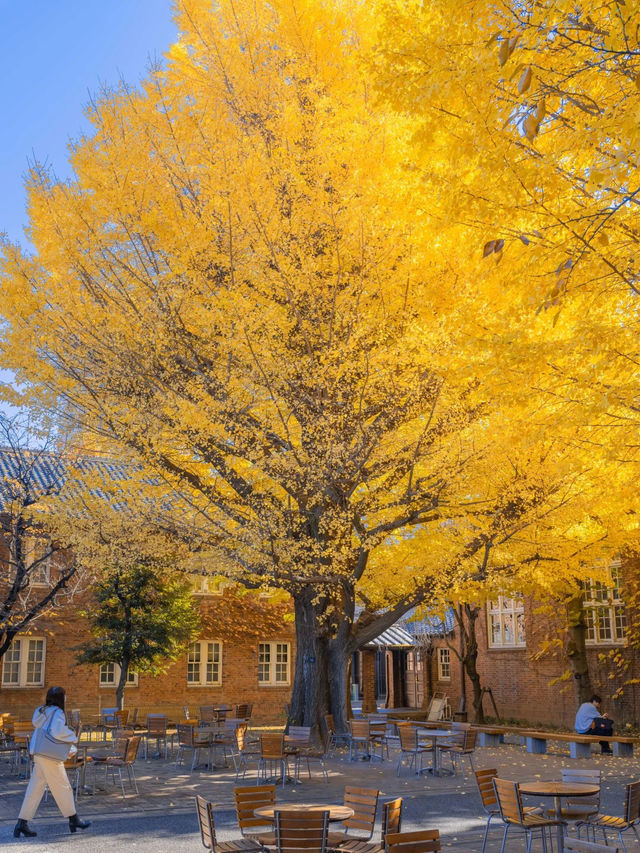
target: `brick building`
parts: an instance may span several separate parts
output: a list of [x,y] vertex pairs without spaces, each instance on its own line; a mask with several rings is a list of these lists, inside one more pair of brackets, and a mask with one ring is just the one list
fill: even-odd
[[[477,621],[478,665],[482,686],[489,688],[501,719],[572,728],[577,704],[575,684],[567,654],[566,619],[562,605],[543,607],[531,597],[500,597],[481,608]],[[586,622],[586,642],[592,688],[603,696],[605,708],[619,727],[628,724],[640,728],[640,682],[640,662],[638,651],[626,643],[627,628],[632,616],[624,607],[623,578],[626,573],[638,573],[637,562],[628,560],[622,566],[619,561],[610,566],[608,583],[584,581],[583,605]],[[388,649],[360,652],[357,666],[362,690],[365,683],[364,673],[368,673],[379,706],[398,707],[396,696],[405,695],[407,707],[420,708],[435,693],[447,696],[452,712],[457,712],[463,705],[471,711],[472,688],[468,678],[463,681],[461,664],[455,650],[459,650],[459,636],[452,613],[444,620],[424,620],[418,624],[410,622],[404,625],[414,637],[414,649],[405,651],[404,686],[402,690],[381,688],[379,674],[387,665],[371,659],[376,655],[388,660],[399,653]],[[495,716],[490,694],[486,694],[483,703],[485,714]]]
[[[164,711],[173,719],[182,717],[185,705],[197,716],[199,705],[253,703],[253,719],[257,722],[285,721],[284,705],[289,702],[295,654],[295,640],[290,604],[251,593],[241,595],[233,587],[207,589],[206,579],[199,578],[195,595],[202,617],[202,636],[163,673],[155,676],[133,673],[125,690],[125,708],[138,708],[143,719],[147,711]],[[89,637],[87,621],[77,614],[82,607],[82,599],[76,599],[33,624],[29,632],[17,637],[1,663],[0,682],[0,710],[28,719],[50,685],[63,685],[67,692],[67,708],[80,708],[83,718],[98,714],[101,708],[115,706],[116,665],[77,665],[75,648]]]

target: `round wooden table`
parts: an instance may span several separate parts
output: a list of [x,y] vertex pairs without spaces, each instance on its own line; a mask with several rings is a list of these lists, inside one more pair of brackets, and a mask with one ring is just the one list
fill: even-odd
[[325,804],[294,803],[296,804],[284,804],[280,806],[265,806],[259,807],[254,810],[255,817],[262,817],[270,821],[275,821],[275,811],[286,811],[305,812],[314,811],[316,812],[329,811],[329,821],[333,822],[346,820],[354,815],[354,809],[343,805]]
[[[554,798],[555,812],[555,819],[562,820],[561,805],[561,799],[568,797],[574,798],[594,796],[599,793],[600,787],[596,785],[583,783],[546,781],[519,782],[519,790],[521,794],[526,795]],[[559,824],[557,832],[559,853],[564,850],[564,838],[563,825]]]

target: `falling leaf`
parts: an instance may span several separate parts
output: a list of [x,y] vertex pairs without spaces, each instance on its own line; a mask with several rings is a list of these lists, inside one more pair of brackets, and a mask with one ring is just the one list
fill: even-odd
[[518,94],[524,94],[528,90],[531,84],[532,74],[531,67],[527,66],[524,71],[519,81],[518,86]]
[[546,114],[546,102],[544,98],[541,98],[538,103],[536,107],[535,114],[535,118],[537,119],[538,123],[542,121]]
[[537,135],[539,127],[539,121],[534,115],[530,114],[525,117],[523,124],[523,127],[526,137],[529,141],[533,141]]

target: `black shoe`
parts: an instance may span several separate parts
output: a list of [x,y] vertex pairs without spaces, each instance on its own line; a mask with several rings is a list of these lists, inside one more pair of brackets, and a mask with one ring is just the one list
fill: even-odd
[[27,821],[23,819],[19,819],[14,829],[13,836],[16,838],[20,837],[20,835],[24,835],[26,837],[36,837],[37,833],[29,829]]
[[79,818],[77,814],[75,814],[69,817],[69,828],[71,833],[75,833],[77,829],[86,829],[91,825],[89,821],[83,821]]
[[601,754],[608,755],[612,755],[613,751],[610,746],[607,745],[606,747],[602,747],[601,750]]

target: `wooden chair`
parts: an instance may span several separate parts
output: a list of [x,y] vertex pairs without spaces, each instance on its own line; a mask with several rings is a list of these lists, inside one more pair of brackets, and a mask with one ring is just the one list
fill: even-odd
[[275,833],[272,829],[269,821],[255,815],[255,809],[265,806],[276,806],[276,785],[270,784],[260,786],[234,787],[234,794],[237,819],[241,834],[246,838],[266,847],[273,847],[275,843]]
[[502,848],[504,851],[508,830],[513,826],[517,826],[525,833],[527,845],[526,853],[530,851],[534,833],[540,832],[543,851],[547,852],[547,842],[545,831],[564,824],[564,822],[544,817],[538,814],[527,812],[523,809],[520,791],[516,782],[501,779],[497,776],[493,778],[493,783],[501,818],[504,824],[503,844]]
[[[234,718],[226,718],[223,730],[215,736],[212,742],[212,746],[213,750],[222,750],[223,756],[223,763],[226,767],[228,763],[228,755],[230,755],[236,772],[236,782],[238,776],[240,764],[247,744],[247,735],[248,723]],[[257,751],[253,753],[257,761]],[[247,752],[247,756],[251,753]]]
[[[349,753],[349,760],[353,760],[355,753],[355,758],[362,757],[368,760],[375,758],[383,759],[382,751],[383,747],[380,740],[371,736],[370,724],[368,720],[351,720],[348,724],[350,728]],[[376,746],[380,748],[380,754],[376,756],[375,751]]]
[[116,757],[112,756],[107,757],[104,764],[107,776],[110,770],[115,783],[115,771],[117,770],[123,798],[125,797],[125,791],[122,770],[126,770],[129,782],[137,795],[139,793],[133,765],[136,759],[141,739],[139,735],[130,738],[127,743],[126,749],[123,756]]
[[[452,770],[455,774],[456,765],[459,766],[465,779],[463,758],[468,757],[473,772],[473,755],[475,748],[477,736],[477,731],[470,728],[468,724],[452,723],[452,737],[450,742],[439,744],[436,747],[440,752],[448,755],[451,761]],[[456,728],[459,726],[464,728]]]
[[199,711],[199,719],[200,723],[210,724],[216,722],[216,715],[214,711],[214,705],[210,706],[200,706]]
[[342,853],[383,853],[386,849],[386,844],[385,839],[388,834],[398,834],[401,830],[402,804],[402,798],[386,801],[382,807],[382,827],[380,841],[368,841],[352,840],[344,842],[338,846],[338,850]]
[[565,853],[620,853],[619,847],[613,848],[609,846],[572,838],[567,838],[564,842],[564,849]]
[[[485,768],[487,769],[474,770],[475,777],[483,808],[487,816],[487,822],[484,835],[481,853],[485,851],[489,829],[493,818],[501,820],[501,815],[499,806],[493,783],[493,779],[498,776],[497,768]],[[543,810],[539,807],[523,807],[524,814],[542,814]]]
[[325,853],[327,846],[328,823],[329,811],[314,811],[302,812],[283,809],[275,812],[276,853],[297,853],[301,851],[308,853]]
[[442,850],[440,841],[439,830],[434,829],[410,832],[387,834],[385,839],[386,843],[386,853],[437,853]]
[[626,849],[622,835],[631,828],[640,843],[637,826],[640,821],[640,781],[636,781],[625,786],[624,817],[599,814],[591,816],[584,821],[578,821],[576,827],[578,832],[584,828],[588,834],[590,829],[595,842],[596,829],[600,828],[606,845],[607,839],[606,831],[610,830],[617,833],[622,850],[626,853]]
[[260,738],[260,754],[258,760],[258,766],[257,783],[262,779],[266,784],[269,774],[274,778],[274,771],[277,766],[279,771],[277,775],[284,788],[287,777],[287,756],[285,752],[284,735],[279,733],[263,733]]
[[238,840],[227,842],[218,842],[216,838],[214,821],[213,816],[213,804],[199,796],[195,797],[202,843],[205,848],[216,853],[235,853],[238,851],[243,851],[243,853],[251,853],[251,851],[261,851],[262,847],[258,842],[245,838]]
[[32,722],[28,721],[14,721],[13,726],[13,731],[12,735],[14,743],[21,745],[28,745],[34,730]]
[[336,732],[334,719],[332,714],[326,714],[324,717],[324,721],[329,737],[328,747],[329,749],[329,755],[331,755],[335,749],[340,738],[339,737]]
[[208,733],[206,737],[198,735],[197,727],[188,723],[186,724],[178,724],[177,729],[178,747],[175,764],[176,769],[184,759],[184,753],[191,750],[192,756],[192,760],[190,770],[191,773],[196,766],[201,750],[206,749],[208,756],[208,764],[211,765],[211,752],[212,754],[211,740]]
[[[235,780],[237,783],[241,770],[243,780],[251,762],[259,763],[260,759],[260,741],[249,741],[247,736],[246,722],[243,728],[239,727],[234,727],[234,736],[236,739],[238,751],[237,756],[234,756],[234,762],[236,766],[236,775]],[[260,779],[256,779],[257,784]],[[224,724],[228,725],[229,721]]]
[[104,708],[100,711],[100,720],[95,724],[94,729],[97,734],[101,732],[104,740],[106,740],[107,731],[111,728],[115,728],[115,715],[118,710],[117,706],[116,707]]
[[[328,843],[332,849],[338,847],[349,841],[369,841],[373,835],[379,795],[379,791],[375,789],[367,789],[350,786],[345,786],[344,805],[349,807],[354,811],[353,816],[343,822],[343,832],[330,832]],[[352,834],[354,830],[359,834]]]
[[397,775],[400,776],[400,771],[402,762],[407,756],[410,758],[409,769],[415,765],[416,769],[416,774],[420,774],[423,770],[422,761],[424,755],[433,752],[433,746],[419,745],[417,729],[408,722],[398,723],[398,729],[400,740],[400,754],[397,769]]
[[160,755],[160,745],[164,743],[164,757],[167,758],[168,747],[167,732],[167,716],[163,714],[147,714],[147,728],[143,735],[145,746],[145,752],[144,757],[147,758],[148,754],[148,745],[150,740],[156,740],[156,751]]
[[321,771],[327,784],[329,781],[328,773],[325,765],[325,761],[328,756],[329,744],[329,734],[325,733],[321,744],[319,748],[312,745],[298,749],[295,756],[295,778],[299,781],[300,765],[303,761],[306,762],[309,778],[311,778],[311,762],[316,762],[320,765]]
[[389,759],[388,736],[387,731],[388,719],[383,715],[377,715],[371,714],[368,717],[371,742],[380,748],[381,759],[384,753]]

